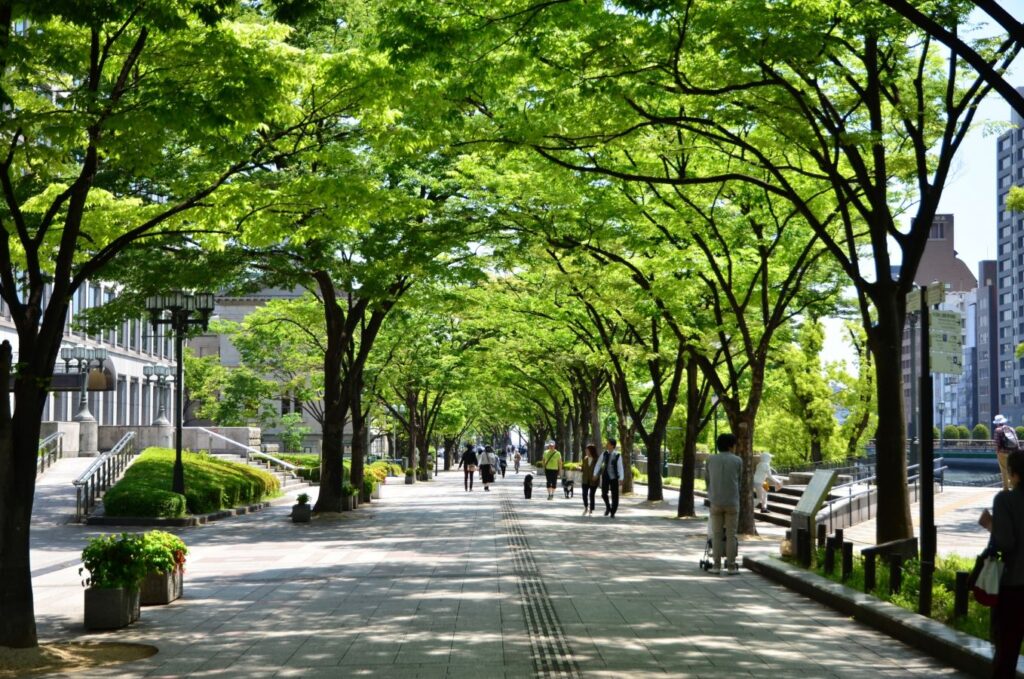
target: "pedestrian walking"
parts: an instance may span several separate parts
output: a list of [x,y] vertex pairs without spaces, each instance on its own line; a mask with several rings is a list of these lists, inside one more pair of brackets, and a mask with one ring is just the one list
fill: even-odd
[[517,475],[519,473],[521,460],[521,454],[516,450],[513,457],[514,469]]
[[479,458],[479,463],[481,478],[485,491],[489,492],[489,485],[494,482],[496,468],[498,463],[498,459],[493,450],[492,446],[486,445],[483,452]]
[[[716,442],[718,454],[709,456],[706,465],[707,496],[710,502],[710,518],[713,549],[713,565],[710,572],[714,574],[720,574],[723,552],[726,558],[727,573],[733,575],[740,571],[736,562],[738,550],[737,534],[742,460],[734,453],[738,438],[733,433],[724,433],[719,436]],[[723,546],[723,526],[725,543]]]
[[459,468],[464,468],[464,487],[467,492],[472,491],[473,487],[474,477],[479,462],[472,443],[467,443],[466,448],[462,455],[459,464]]
[[605,449],[598,458],[594,466],[595,473],[600,481],[602,499],[606,507],[605,516],[615,517],[618,508],[620,491],[624,476],[624,470],[621,455],[616,448],[617,442],[613,437],[606,440]]
[[546,444],[547,448],[542,457],[542,467],[545,472],[548,500],[552,500],[557,486],[558,479],[562,471],[563,465],[561,453],[556,448],[555,441],[549,440]]
[[753,475],[753,486],[760,506],[763,512],[768,513],[769,511],[767,501],[768,488],[773,486],[777,492],[782,486],[782,482],[772,473],[771,464],[772,455],[766,452],[761,454]]
[[581,463],[582,483],[582,494],[584,510],[584,515],[592,515],[595,505],[595,497],[598,486],[600,482],[599,476],[596,472],[596,466],[599,455],[597,446],[593,444],[588,444]]
[[993,438],[996,449],[997,460],[999,465],[1003,490],[1009,490],[1011,486],[1007,465],[1008,454],[1019,449],[1019,442],[1015,430],[1008,422],[1007,418],[1001,414],[997,414],[993,420],[994,427]]
[[991,515],[987,509],[982,515],[980,523],[992,532],[987,551],[991,554],[997,553],[1002,557],[1003,567],[997,600],[992,612],[992,625],[994,649],[993,670],[992,677],[996,679],[1011,679],[1017,676],[1016,669],[1024,635],[1024,529],[1024,451],[1016,450],[1008,453],[1006,462],[1011,488],[1000,492],[995,496]]
[[498,464],[502,478],[505,478],[506,474],[507,466],[507,450],[503,450],[503,452],[498,455]]

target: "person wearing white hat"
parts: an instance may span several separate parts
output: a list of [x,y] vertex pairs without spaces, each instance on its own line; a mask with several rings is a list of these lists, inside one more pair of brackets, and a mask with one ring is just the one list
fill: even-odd
[[1019,449],[1018,438],[1014,429],[1008,422],[1007,418],[1001,414],[997,414],[993,420],[994,427],[993,438],[996,449],[997,458],[1000,470],[1003,490],[1010,490],[1010,477],[1007,466],[1007,458],[1009,453]]

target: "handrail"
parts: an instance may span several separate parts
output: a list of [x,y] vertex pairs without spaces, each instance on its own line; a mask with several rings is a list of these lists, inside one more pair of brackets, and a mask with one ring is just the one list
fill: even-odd
[[247,457],[254,456],[264,459],[291,472],[296,472],[300,467],[277,458],[251,446],[246,445],[212,431],[203,427],[192,427],[216,438],[241,448],[247,452]]
[[[817,515],[823,514],[827,507],[829,527],[831,532],[833,516],[833,506],[842,501],[847,502],[847,512],[852,516],[853,506],[853,500],[867,495],[869,499],[872,492],[877,493],[877,489],[871,486],[877,481],[877,476],[873,475],[859,480],[835,486],[831,489],[829,494],[833,496],[824,503]],[[940,486],[940,493],[944,488],[944,472],[950,468],[944,464],[944,458],[940,457],[933,459],[935,480]],[[908,485],[913,484],[915,488],[915,492],[919,498],[918,482],[920,478],[920,473],[909,473],[920,469],[920,464],[907,466],[908,476],[907,480]],[[867,488],[857,493],[853,493],[854,486],[861,486],[866,484]],[[844,488],[848,490],[846,496],[836,496],[836,491]],[[870,500],[867,504],[868,518],[871,519],[871,505]]]
[[76,521],[82,521],[92,510],[100,496],[115,483],[130,463],[135,454],[135,432],[128,432],[112,449],[102,454],[77,478],[72,482],[76,489]]
[[63,458],[63,444],[62,440],[64,435],[63,431],[57,431],[40,441],[38,448],[37,467],[37,476],[41,474],[51,467],[56,460]]

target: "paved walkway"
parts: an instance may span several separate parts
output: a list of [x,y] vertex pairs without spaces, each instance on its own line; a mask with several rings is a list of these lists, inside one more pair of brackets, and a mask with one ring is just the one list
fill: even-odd
[[[650,506],[634,498],[625,499],[616,519],[581,516],[581,499],[546,501],[542,487],[530,502],[522,498],[520,478],[512,473],[491,492],[463,492],[460,473],[442,473],[434,483],[383,486],[383,499],[368,508],[303,525],[289,522],[287,505],[179,532],[190,546],[184,598],[169,606],[144,609],[141,621],[124,630],[103,634],[84,634],[77,556],[86,539],[102,529],[55,522],[33,526],[36,612],[43,639],[101,639],[150,643],[161,651],[149,660],[89,672],[89,677],[339,677],[557,677],[928,677],[961,675],[929,657],[746,571],[735,577],[709,575],[698,568],[706,536],[706,522],[674,519],[674,505]],[[776,551],[774,539],[744,542],[740,552]]]

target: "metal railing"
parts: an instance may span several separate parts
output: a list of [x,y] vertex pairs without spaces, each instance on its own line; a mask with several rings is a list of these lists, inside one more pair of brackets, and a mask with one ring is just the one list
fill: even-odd
[[246,458],[256,457],[295,474],[301,467],[279,459],[256,448],[241,443],[205,428],[201,427],[194,427],[193,429],[203,432],[208,435],[243,449],[246,453]]
[[[877,494],[877,488],[873,487],[877,481],[877,476],[874,475],[835,486],[830,490],[829,497],[818,512],[819,517],[827,510],[829,531],[831,532],[835,517],[834,508],[839,502],[846,502],[846,509],[848,517],[851,521],[854,509],[854,500],[867,496],[866,508],[867,512],[867,519],[871,520],[871,493]],[[907,466],[908,478],[908,487],[913,486],[915,493],[915,497],[920,498],[919,479],[919,464]],[[944,459],[940,457],[933,461],[935,482],[939,484],[941,493],[944,488],[944,472],[949,469],[944,463]],[[868,488],[854,492],[855,487],[864,485]],[[842,489],[846,489],[846,495],[842,495]]]
[[63,457],[63,440],[64,432],[59,431],[52,434],[40,441],[38,449],[37,466],[37,476],[40,475],[53,465],[53,463]]
[[134,432],[129,432],[110,450],[102,454],[76,479],[72,482],[76,489],[76,521],[82,521],[94,508],[98,499],[116,482],[127,467],[136,453]]

